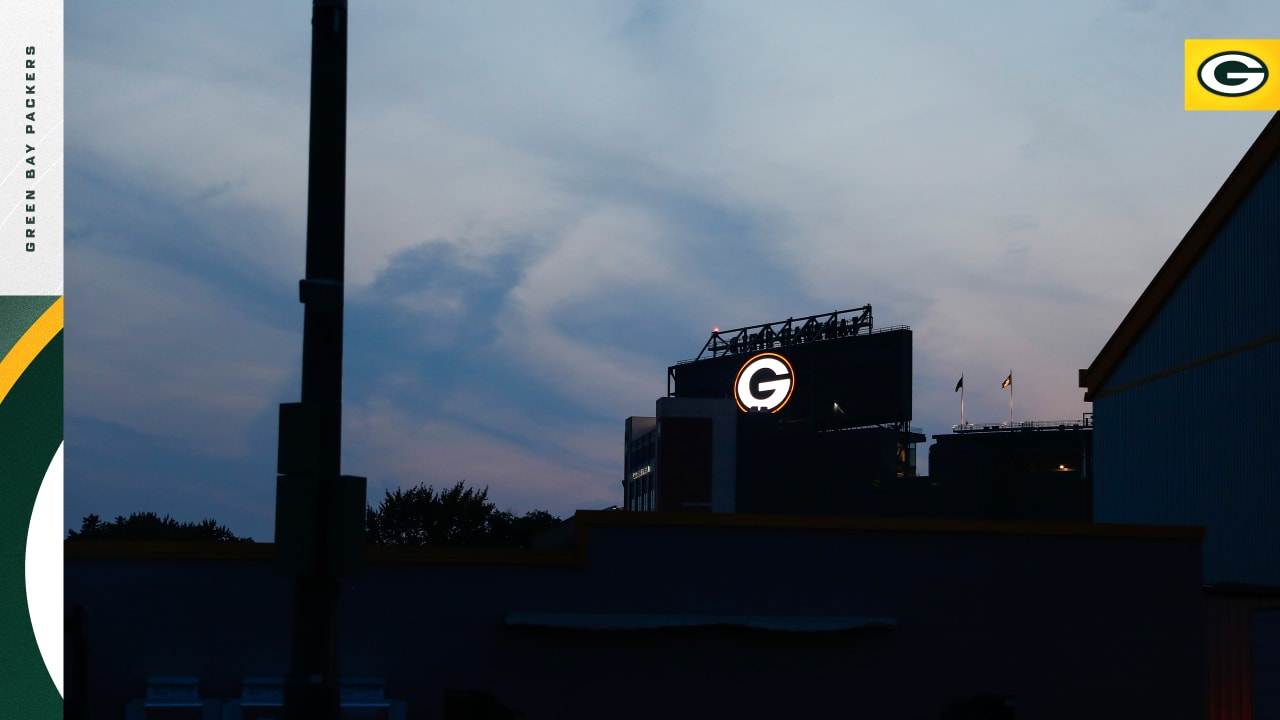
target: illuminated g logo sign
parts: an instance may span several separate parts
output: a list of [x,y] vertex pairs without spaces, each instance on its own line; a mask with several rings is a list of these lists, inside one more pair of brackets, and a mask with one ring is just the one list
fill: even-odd
[[1201,85],[1210,92],[1222,96],[1235,97],[1247,95],[1261,88],[1268,78],[1268,71],[1264,63],[1253,55],[1237,51],[1214,54],[1199,66],[1198,78]]
[[734,382],[735,398],[738,407],[745,412],[753,410],[776,412],[786,404],[794,390],[793,370],[791,364],[783,357],[775,353],[763,353],[753,357],[741,367]]

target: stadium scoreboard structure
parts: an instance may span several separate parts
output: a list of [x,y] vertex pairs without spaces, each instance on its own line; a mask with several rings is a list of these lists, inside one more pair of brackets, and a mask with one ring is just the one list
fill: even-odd
[[907,423],[911,420],[912,336],[909,328],[901,326],[874,330],[871,306],[728,330],[715,330],[695,359],[668,367],[668,396],[684,398],[732,398],[741,412],[773,414],[784,423],[809,423],[817,427],[852,427]]

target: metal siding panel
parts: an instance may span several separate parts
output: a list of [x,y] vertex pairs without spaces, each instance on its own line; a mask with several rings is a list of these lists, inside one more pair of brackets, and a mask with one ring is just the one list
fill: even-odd
[[1102,398],[1095,403],[1095,518],[1100,522],[1126,522],[1205,525],[1208,529],[1205,544],[1205,579],[1210,582],[1241,582],[1280,585],[1280,490],[1273,454],[1265,448],[1280,432],[1280,416],[1273,407],[1280,396],[1280,343],[1273,343]]
[[1280,609],[1258,609],[1253,612],[1252,632],[1254,708],[1256,720],[1280,720]]
[[1252,720],[1252,680],[1249,629],[1249,618],[1257,599],[1251,597],[1219,596],[1210,595],[1206,603],[1206,634],[1205,639],[1208,707],[1210,720]]
[[1167,303],[1125,356],[1103,389],[1118,386],[1280,333],[1280,293],[1276,293],[1276,279],[1280,274],[1280,166],[1274,163],[1167,301]]
[[[1205,576],[1208,581],[1253,582],[1280,585],[1280,516],[1280,484],[1272,455],[1265,449],[1280,432],[1280,415],[1275,409],[1280,396],[1280,342],[1271,342],[1097,399],[1095,403],[1095,517],[1102,522],[1138,522],[1206,525]],[[1280,163],[1273,163],[1117,368],[1103,390],[1118,387],[1280,334]]]

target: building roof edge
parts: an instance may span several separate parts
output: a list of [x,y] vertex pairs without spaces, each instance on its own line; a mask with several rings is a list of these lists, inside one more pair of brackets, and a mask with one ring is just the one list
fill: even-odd
[[1216,237],[1223,226],[1260,179],[1280,152],[1280,111],[1270,120],[1143,292],[1088,368],[1080,370],[1079,385],[1086,390],[1084,401],[1092,401],[1106,394],[1104,387],[1120,363]]

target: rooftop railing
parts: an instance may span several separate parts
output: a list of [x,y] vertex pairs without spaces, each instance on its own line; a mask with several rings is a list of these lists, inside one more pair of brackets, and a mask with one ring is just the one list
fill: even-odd
[[694,361],[702,359],[706,355],[713,357],[761,351],[860,334],[870,334],[874,327],[872,308],[869,304],[863,307],[823,314],[727,330],[715,329]]
[[1038,421],[1025,421],[993,423],[968,423],[952,425],[952,431],[957,433],[1032,430],[1084,429],[1092,427],[1092,417],[1090,413],[1079,419],[1073,420]]

